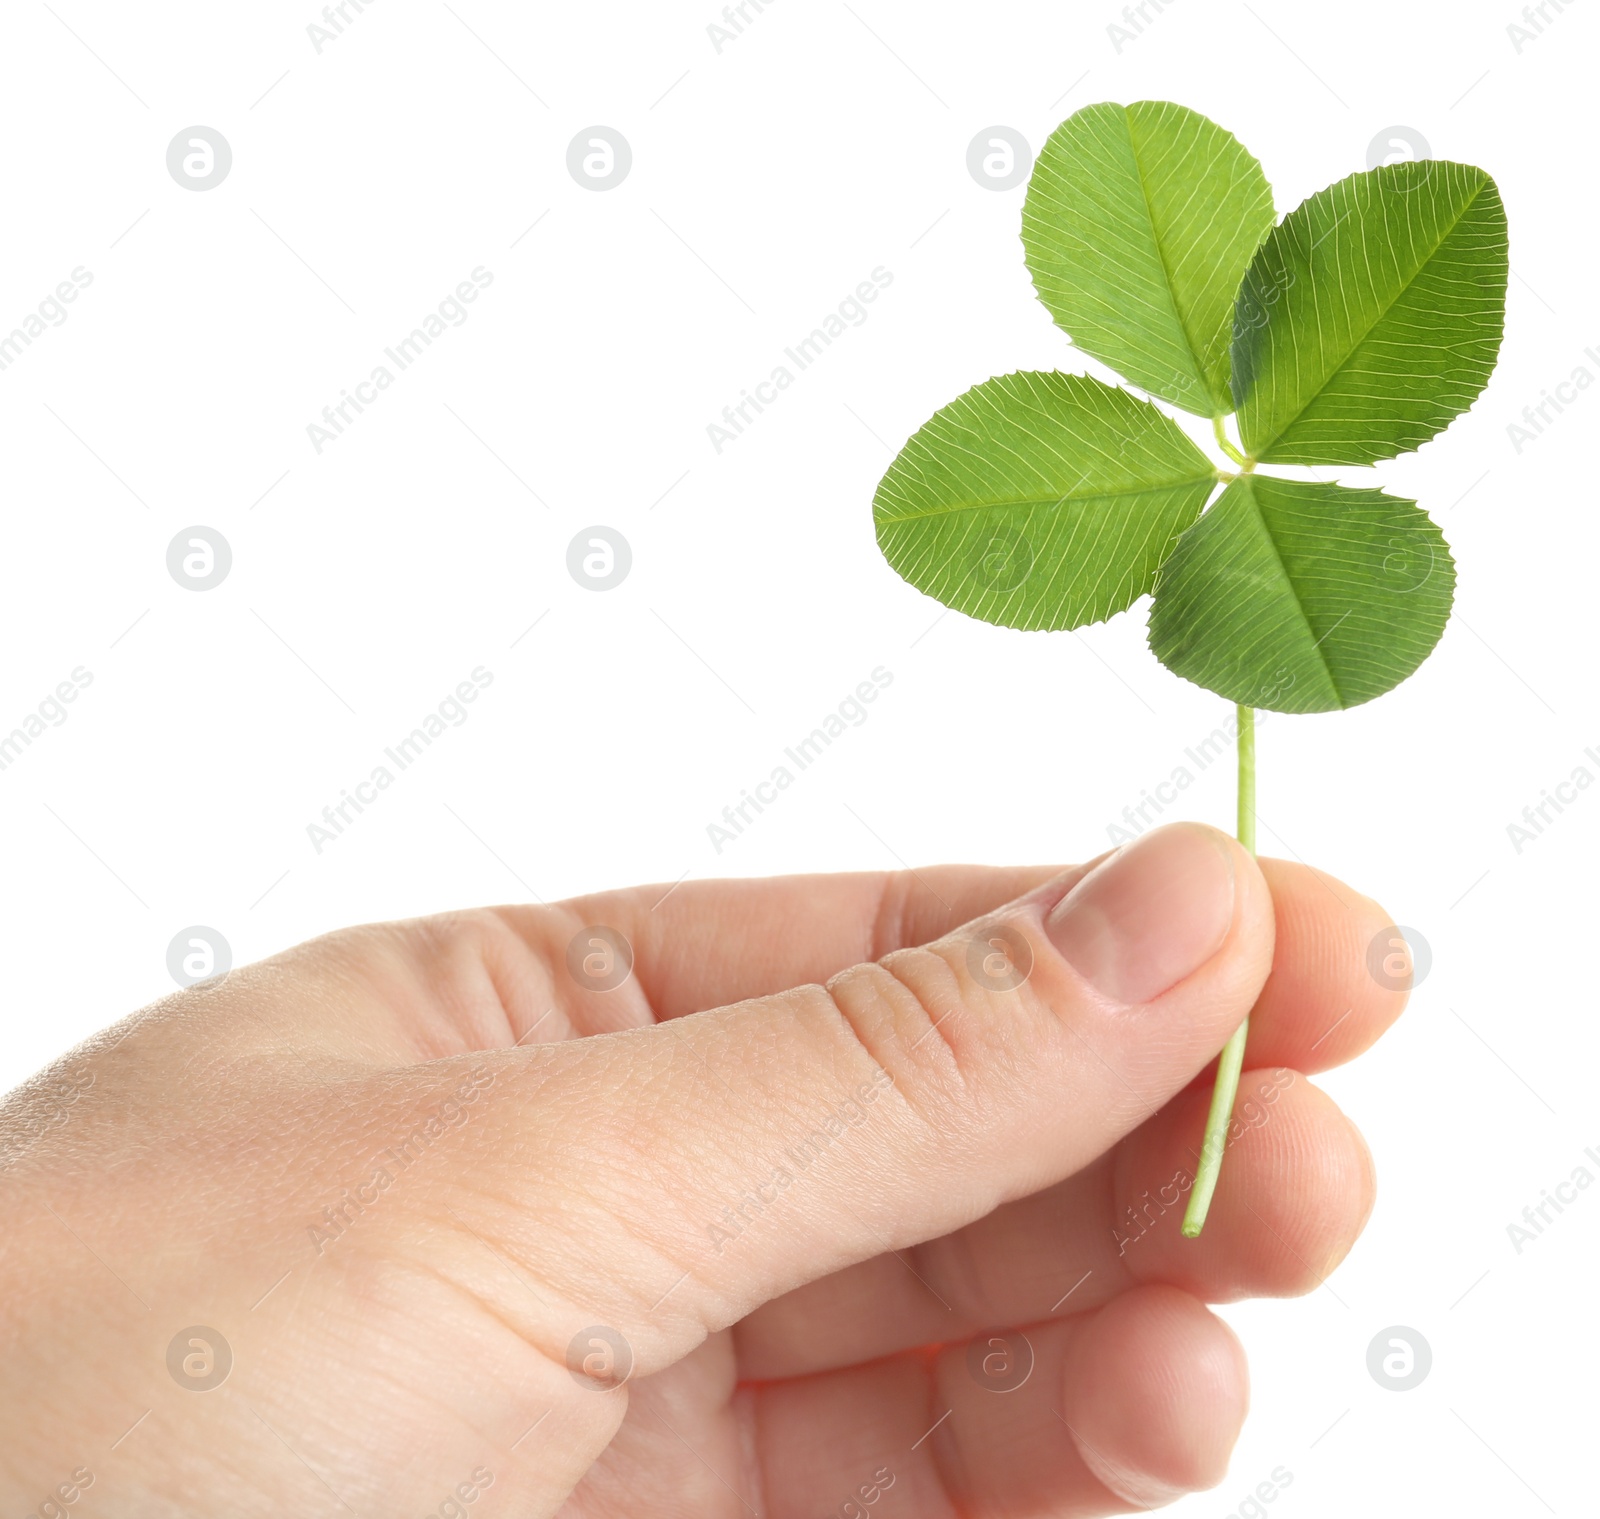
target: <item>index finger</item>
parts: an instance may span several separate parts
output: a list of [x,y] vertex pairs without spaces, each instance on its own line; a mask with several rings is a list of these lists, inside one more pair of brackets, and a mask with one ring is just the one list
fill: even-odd
[[[632,948],[634,974],[658,1021],[824,981],[842,969],[904,948],[922,946],[1059,876],[1068,888],[1095,862],[1075,867],[939,865],[914,870],[721,879],[604,892],[555,904],[572,928],[600,923],[622,932]],[[500,909],[525,936],[541,943],[550,926],[539,908]]]
[[[1069,886],[1098,861],[1072,867],[943,865],[904,871],[718,880],[636,888],[577,898],[550,908],[510,907],[498,911],[551,966],[560,965],[568,937],[587,925],[606,924],[628,939],[641,1000],[658,1021],[827,979],[849,965],[925,944],[1055,878]],[[1380,1037],[1404,1008],[1408,989],[1394,975],[1369,970],[1369,949],[1395,932],[1383,907],[1335,878],[1294,862],[1264,858],[1258,861],[1273,895],[1277,932],[1273,969],[1252,1013],[1247,1059],[1250,1066],[1284,1066],[1311,1074],[1352,1060]],[[610,1027],[619,1007],[612,1000],[599,1027]],[[572,988],[577,999],[608,996]]]

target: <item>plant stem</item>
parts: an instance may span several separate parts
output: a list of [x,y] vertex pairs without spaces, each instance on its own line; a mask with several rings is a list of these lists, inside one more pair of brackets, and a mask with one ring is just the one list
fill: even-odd
[[1215,438],[1222,451],[1234,462],[1242,466],[1248,463],[1247,457],[1228,440],[1221,415],[1214,415],[1212,419]]
[[[1221,1053],[1197,1169],[1181,1231],[1188,1238],[1197,1237],[1202,1231],[1218,1179],[1238,1086],[1248,1032],[1248,1016],[1228,1040]],[[1237,839],[1246,849],[1255,854],[1255,715],[1252,707],[1237,706]]]
[[1237,706],[1237,746],[1238,768],[1236,835],[1239,842],[1253,855],[1256,851],[1256,766],[1255,715],[1253,707]]

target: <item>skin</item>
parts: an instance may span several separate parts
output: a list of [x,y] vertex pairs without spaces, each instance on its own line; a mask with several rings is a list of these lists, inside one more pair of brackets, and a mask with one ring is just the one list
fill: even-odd
[[[700,1516],[1052,1519],[1150,1508],[1221,1480],[1249,1395],[1241,1345],[1205,1304],[1312,1291],[1349,1251],[1373,1204],[1373,1167],[1357,1131],[1307,1076],[1361,1054],[1399,1014],[1405,998],[1366,975],[1365,947],[1391,920],[1375,903],[1303,865],[1251,858],[1221,834],[1176,824],[1226,856],[1231,883],[1212,950],[1172,987],[1132,1007],[1106,997],[1051,945],[1050,912],[1092,868],[975,869],[688,884],[344,930],[165,1000],[112,1028],[0,1103],[0,1431],[0,1508],[40,1515],[94,1508],[130,1519],[181,1514]],[[1252,1019],[1237,1128],[1205,1234],[1183,1241],[1176,1178],[1192,1175],[1216,1051],[1247,1011]],[[965,925],[982,916],[1024,936],[1034,964],[1020,987],[990,991],[972,980]],[[633,946],[632,975],[610,991],[579,984],[566,947],[593,923],[617,928]],[[192,1392],[168,1373],[168,1346],[187,1325],[219,1331],[233,1355],[222,1385]],[[365,1197],[335,1232],[326,1212],[360,1187]],[[625,1342],[626,1381],[591,1328]],[[1032,1373],[1011,1392],[995,1387],[1030,1352]],[[408,1161],[383,1159],[435,1116]]]

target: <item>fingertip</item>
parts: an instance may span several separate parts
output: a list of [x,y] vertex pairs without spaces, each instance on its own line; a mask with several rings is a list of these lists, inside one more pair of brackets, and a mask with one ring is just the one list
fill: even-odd
[[1223,1174],[1204,1229],[1197,1237],[1180,1237],[1178,1229],[1211,1093],[1193,1086],[1131,1141],[1119,1177],[1115,1216],[1127,1221],[1123,1257],[1138,1280],[1176,1285],[1208,1302],[1231,1302],[1250,1297],[1293,1297],[1314,1291],[1345,1258],[1366,1225],[1376,1197],[1373,1157],[1356,1127],[1331,1098],[1298,1073],[1281,1068],[1243,1072],[1227,1136]]
[[1068,1420],[1084,1460],[1096,1477],[1123,1501],[1140,1508],[1155,1507],[1220,1483],[1249,1407],[1248,1369],[1243,1347],[1231,1328],[1187,1293],[1176,1288],[1152,1285],[1127,1291],[1105,1305],[1085,1323],[1066,1363]]
[[1328,1242],[1321,1265],[1319,1284],[1344,1261],[1370,1221],[1377,1199],[1377,1169],[1372,1151],[1360,1129],[1325,1092],[1307,1083],[1307,1087],[1324,1103],[1337,1123],[1345,1148],[1338,1160],[1343,1168],[1343,1176],[1335,1181],[1335,1186],[1342,1186],[1349,1201],[1342,1229]]
[[1260,1066],[1281,1064],[1312,1073],[1356,1058],[1379,1039],[1404,1011],[1414,979],[1409,946],[1384,906],[1330,877],[1295,862],[1264,858],[1258,862],[1275,904],[1277,943],[1271,971],[1263,988],[1247,1059]]
[[1328,1094],[1301,1077],[1280,1098],[1279,1114],[1247,1134],[1256,1144],[1256,1154],[1245,1161],[1254,1173],[1230,1189],[1235,1198],[1216,1211],[1222,1233],[1237,1241],[1251,1239],[1255,1248],[1241,1252],[1253,1259],[1251,1291],[1278,1296],[1301,1296],[1315,1291],[1348,1255],[1365,1226],[1375,1203],[1376,1173],[1371,1152],[1357,1127]]

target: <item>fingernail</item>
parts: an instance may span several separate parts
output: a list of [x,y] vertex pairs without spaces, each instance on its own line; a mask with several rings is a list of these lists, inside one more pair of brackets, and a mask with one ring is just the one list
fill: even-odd
[[1232,923],[1235,887],[1232,851],[1215,833],[1195,825],[1177,824],[1160,828],[1127,845],[1078,882],[1049,915],[1046,926],[1053,944],[1074,969],[1107,997],[1126,1006],[1151,1001],[1207,962],[1221,946]]

